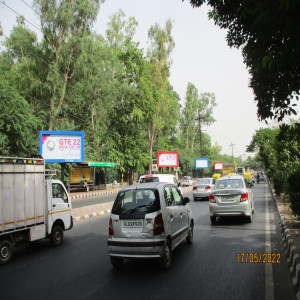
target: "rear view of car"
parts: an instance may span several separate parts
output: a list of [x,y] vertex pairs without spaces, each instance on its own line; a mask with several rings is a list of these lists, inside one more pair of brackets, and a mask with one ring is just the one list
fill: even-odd
[[181,185],[178,181],[175,175],[169,174],[151,174],[149,175],[144,175],[140,176],[139,181],[139,183],[143,183],[160,182],[166,182],[174,184],[181,192],[182,193]]
[[[121,267],[125,258],[156,258],[160,260],[161,266],[165,269],[169,268],[171,261],[171,253],[179,243],[185,239],[189,242],[192,242],[193,232],[191,212],[186,205],[189,200],[188,198],[183,199],[181,194],[175,185],[166,183],[157,183],[153,183],[139,184],[127,187],[120,191],[117,196],[112,209],[109,223],[108,252],[112,265],[117,268]],[[170,203],[170,210],[167,204]]]
[[193,184],[193,179],[189,176],[184,176],[183,178],[182,185],[185,186],[192,186]]
[[207,201],[209,197],[214,188],[215,184],[215,179],[213,178],[201,178],[203,179],[198,179],[196,183],[194,184],[193,189],[193,195],[194,201],[198,200],[207,199]]
[[209,207],[211,223],[215,225],[217,217],[236,216],[244,216],[248,222],[252,222],[252,215],[254,212],[254,208],[253,193],[251,189],[247,187],[247,183],[242,176],[236,175],[231,176],[226,176],[221,178],[216,182],[214,190],[209,197]]

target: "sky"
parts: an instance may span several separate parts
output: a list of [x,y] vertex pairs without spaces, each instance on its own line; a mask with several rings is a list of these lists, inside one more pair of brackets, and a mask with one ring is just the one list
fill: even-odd
[[[127,19],[132,15],[139,23],[133,40],[140,43],[140,47],[146,51],[147,47],[148,31],[153,24],[158,23],[163,28],[168,18],[173,21],[172,35],[175,42],[175,47],[171,55],[172,61],[170,83],[181,98],[181,104],[184,105],[186,89],[189,82],[193,83],[197,88],[199,93],[208,92],[215,94],[217,105],[214,109],[213,116],[216,121],[213,125],[203,127],[203,131],[211,136],[212,144],[218,143],[222,148],[221,154],[240,156],[244,159],[250,154],[246,152],[246,147],[250,142],[257,129],[266,126],[264,122],[259,122],[257,116],[257,109],[252,90],[248,86],[250,77],[244,64],[240,50],[228,46],[226,40],[226,30],[222,30],[214,24],[213,20],[209,20],[207,14],[209,7],[193,8],[188,1],[173,0],[107,0],[100,7],[99,15],[93,29],[98,33],[104,35],[106,30],[109,17],[122,9]],[[8,37],[11,30],[16,23],[16,12],[22,15],[31,23],[39,27],[39,21],[34,12],[26,3],[31,5],[32,0],[5,0],[5,4],[9,6],[13,11],[2,4],[4,0],[0,0],[0,20],[4,34]],[[40,34],[36,28],[27,22],[28,27]]]

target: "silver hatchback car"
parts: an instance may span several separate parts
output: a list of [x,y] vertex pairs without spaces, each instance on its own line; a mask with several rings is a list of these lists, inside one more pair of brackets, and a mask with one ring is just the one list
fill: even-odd
[[194,222],[191,210],[188,204],[189,198],[183,198],[182,194],[175,185],[169,183],[157,182],[148,183],[129,186],[119,191],[112,208],[109,224],[108,251],[112,265],[116,268],[120,268],[123,264],[124,258],[155,258],[159,259],[162,269],[168,269],[171,264],[172,252],[185,238],[188,244],[192,243],[193,239],[193,230]]
[[244,216],[248,222],[252,222],[252,215],[254,212],[254,206],[253,191],[248,187],[247,183],[242,176],[238,175],[233,175],[231,176],[226,176],[219,179],[215,184],[215,188],[209,197],[209,208],[211,223],[214,224],[216,223],[216,217],[221,216]]

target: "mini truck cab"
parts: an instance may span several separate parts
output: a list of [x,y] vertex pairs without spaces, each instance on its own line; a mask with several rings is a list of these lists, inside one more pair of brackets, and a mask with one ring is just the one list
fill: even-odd
[[[45,168],[45,162],[43,159],[27,158],[14,158],[0,157],[0,264],[6,263],[11,259],[14,248],[32,242],[37,241],[43,238],[49,238],[53,246],[59,246],[63,241],[63,231],[71,229],[73,225],[71,202],[67,191],[63,183],[58,180],[46,180],[45,177],[49,172]],[[52,171],[49,175],[53,175]]]
[[191,244],[193,237],[193,227],[194,223],[192,213],[188,204],[189,198],[183,198],[182,194],[174,184],[164,182],[153,182],[130,186],[119,191],[113,206],[109,223],[108,252],[113,266],[117,268],[121,267],[125,258],[155,258],[159,259],[162,269],[168,269],[171,263],[172,251],[184,240]]

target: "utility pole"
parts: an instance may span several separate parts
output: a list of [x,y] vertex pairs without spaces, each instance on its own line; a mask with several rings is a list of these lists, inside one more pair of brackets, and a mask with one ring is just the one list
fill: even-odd
[[[203,117],[200,116],[200,111],[199,109],[198,118],[194,120],[199,120],[199,124],[200,140],[200,154],[201,158],[203,158],[202,145],[202,137],[201,124],[201,120],[205,118]],[[201,169],[201,177],[203,177],[203,169]]]
[[231,142],[232,143],[228,146],[232,147],[232,164],[234,165],[233,151],[233,147],[236,146]]

